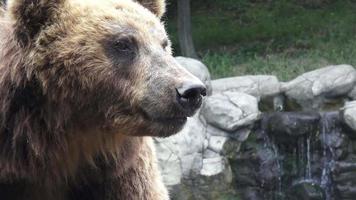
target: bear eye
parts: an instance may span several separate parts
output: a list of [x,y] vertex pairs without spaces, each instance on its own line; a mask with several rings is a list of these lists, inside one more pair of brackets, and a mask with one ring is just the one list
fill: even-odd
[[114,36],[107,36],[102,42],[102,44],[104,48],[106,56],[113,62],[115,66],[126,65],[127,65],[135,60],[138,55],[139,48],[137,40],[132,36],[125,36],[119,37],[116,35],[112,35]]
[[115,42],[114,47],[118,52],[119,53],[123,54],[127,54],[134,53],[134,47],[132,39],[126,38],[125,39],[121,39]]

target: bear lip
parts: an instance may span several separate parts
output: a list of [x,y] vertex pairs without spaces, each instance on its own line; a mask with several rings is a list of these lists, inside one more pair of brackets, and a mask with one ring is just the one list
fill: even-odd
[[152,121],[164,123],[181,123],[179,122],[185,123],[187,121],[187,117],[175,117],[171,118],[159,118],[151,119]]
[[150,115],[143,109],[141,109],[141,114],[146,120],[159,123],[176,124],[184,124],[187,120],[188,117],[186,116],[179,116],[161,117],[154,117]]

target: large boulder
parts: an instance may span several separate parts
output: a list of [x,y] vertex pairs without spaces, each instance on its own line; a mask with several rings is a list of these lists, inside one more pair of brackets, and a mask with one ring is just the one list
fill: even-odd
[[270,96],[274,96],[280,92],[280,84],[276,76],[260,75],[254,76],[244,76],[225,78],[220,79],[212,81],[213,93],[219,93],[228,91],[233,92],[240,92],[249,94],[253,96],[262,98]]
[[179,133],[175,135],[168,138],[157,138],[155,139],[157,154],[158,159],[160,168],[163,178],[163,180],[167,186],[171,186],[175,185],[180,184],[183,177],[189,177],[192,173],[199,174],[202,167],[202,152],[204,148],[204,143],[206,139],[206,127],[203,122],[199,118],[198,114],[193,117],[188,119],[188,121],[184,129]]
[[288,199],[295,200],[322,200],[326,199],[324,196],[322,188],[319,185],[309,181],[303,181],[296,183],[291,187],[288,195]]
[[350,101],[352,102],[347,102],[342,110],[343,110],[343,118],[345,123],[351,128],[355,131],[356,131],[356,101]]
[[355,199],[356,193],[356,165],[354,161],[352,162],[336,162],[335,165],[335,169],[333,175],[333,179],[336,186],[336,189],[340,195],[340,199],[347,200]]
[[[229,134],[220,129],[215,128],[207,124],[204,119],[198,114],[188,120],[187,124],[183,130],[176,135],[164,139],[160,138],[155,139],[158,161],[165,185],[169,188],[172,199],[187,200],[211,200],[216,199],[225,194],[229,195],[233,193],[232,181],[233,177],[229,163],[223,154],[224,146],[227,141],[234,142],[229,140]],[[246,129],[232,134],[241,140],[245,140],[249,133]],[[240,141],[236,141],[239,146]],[[207,130],[209,126],[209,131]]]
[[180,150],[178,146],[174,140],[168,139],[155,139],[156,146],[157,156],[159,163],[160,170],[163,178],[163,180],[166,186],[170,187],[176,185],[180,185],[183,174],[182,176],[182,171],[180,154]]
[[202,114],[208,123],[219,128],[229,132],[234,131],[244,126],[250,125],[259,118],[260,113],[258,109],[258,102],[256,98],[250,95],[244,93],[236,92],[224,92],[222,93],[215,94],[210,97],[206,99],[205,103],[202,109]]
[[320,113],[315,112],[274,112],[276,113],[266,114],[265,117],[267,121],[268,128],[268,132],[276,136],[279,141],[291,142],[291,136],[295,137],[299,137],[302,135],[308,135],[316,132],[319,128]]
[[304,108],[307,109],[311,108],[316,109],[323,103],[325,99],[335,98],[343,95],[347,95],[353,88],[355,84],[356,78],[356,71],[352,66],[348,65],[338,65],[334,66],[330,66],[312,71],[304,74],[289,82],[282,84],[281,89],[286,95],[289,99],[293,99],[298,103]]
[[175,59],[177,60],[180,65],[181,65],[194,75],[200,79],[206,86],[207,90],[207,94],[209,97],[212,93],[211,77],[208,69],[203,63],[195,59],[184,57],[176,57]]
[[348,93],[348,97],[353,100],[356,100],[356,87],[352,87],[354,88]]

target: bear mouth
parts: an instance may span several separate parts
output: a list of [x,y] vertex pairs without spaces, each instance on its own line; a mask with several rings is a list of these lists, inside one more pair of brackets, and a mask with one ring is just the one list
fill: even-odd
[[187,117],[172,117],[170,118],[161,118],[151,119],[151,121],[150,123],[154,124],[157,129],[156,128],[156,133],[153,135],[160,137],[168,137],[173,135],[177,133],[183,129],[187,121]]
[[171,118],[161,118],[151,119],[152,121],[160,123],[173,124],[182,124],[186,123],[187,119],[187,117],[175,117]]
[[181,124],[185,124],[187,120],[188,117],[176,116],[178,117],[154,117],[150,116],[146,113],[143,114],[143,115],[146,120],[156,123],[163,124],[172,125],[177,124],[177,125]]
[[161,117],[151,116],[143,109],[141,109],[141,116],[147,121],[148,121],[152,123],[159,124],[162,126],[179,127],[183,127],[187,121],[187,118],[189,117],[183,116],[179,116]]

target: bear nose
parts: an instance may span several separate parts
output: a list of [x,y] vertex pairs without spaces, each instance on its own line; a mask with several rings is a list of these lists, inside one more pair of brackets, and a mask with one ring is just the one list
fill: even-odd
[[176,88],[177,92],[177,96],[178,102],[186,111],[194,112],[195,110],[199,108],[202,102],[202,96],[206,96],[206,88],[204,84],[200,82],[183,82],[180,87]]

